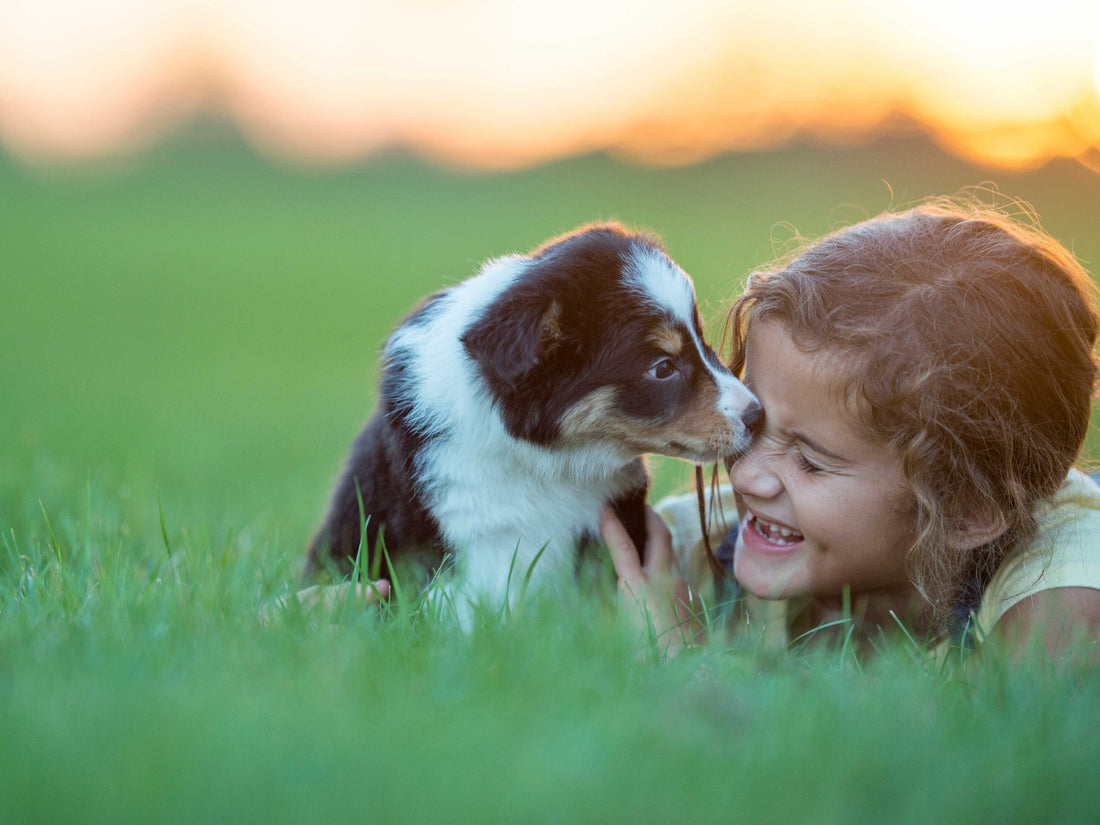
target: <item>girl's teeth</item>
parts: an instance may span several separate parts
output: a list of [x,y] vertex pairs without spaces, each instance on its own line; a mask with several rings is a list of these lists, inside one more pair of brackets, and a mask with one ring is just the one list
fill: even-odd
[[[774,542],[780,544],[792,544],[802,539],[801,534],[788,528],[775,526],[759,518],[752,516],[752,520],[757,531]],[[797,537],[791,541],[790,536]]]

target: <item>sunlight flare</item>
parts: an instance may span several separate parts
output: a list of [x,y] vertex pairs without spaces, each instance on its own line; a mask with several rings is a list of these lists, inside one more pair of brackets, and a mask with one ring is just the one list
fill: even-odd
[[0,139],[20,155],[41,158],[119,153],[146,143],[204,110],[231,118],[252,143],[273,154],[313,162],[350,161],[388,146],[403,146],[441,161],[479,167],[513,167],[601,148],[656,162],[686,162],[725,151],[772,147],[798,136],[834,142],[865,141],[889,129],[917,124],[954,152],[1007,167],[1039,164],[1052,157],[1095,155],[1100,145],[1100,5],[1090,0],[1050,0],[1040,7],[1017,0],[901,0],[897,2],[777,0],[764,6],[711,0],[511,2],[507,0],[418,0],[408,3],[270,0],[67,0],[38,4],[0,0]]

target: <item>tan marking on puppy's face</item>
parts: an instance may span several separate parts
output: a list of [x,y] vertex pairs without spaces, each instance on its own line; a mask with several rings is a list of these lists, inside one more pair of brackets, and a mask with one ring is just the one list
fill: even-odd
[[613,422],[623,417],[617,412],[614,400],[614,390],[610,387],[600,387],[582,398],[563,414],[561,425],[562,439],[570,443],[584,443],[609,433],[609,427],[617,432],[618,428]]
[[602,387],[590,393],[571,407],[562,418],[561,433],[564,442],[576,446],[595,441],[612,440],[637,454],[656,453],[702,462],[714,461],[730,453],[738,435],[738,426],[718,410],[718,389],[712,381],[706,381],[685,406],[678,410],[666,421],[652,421],[627,415],[621,411],[615,401],[615,390],[610,387]]
[[682,334],[679,330],[662,322],[649,333],[647,341],[671,356],[679,355],[683,348],[684,342]]
[[734,446],[743,434],[743,425],[738,421],[731,421],[719,408],[719,389],[713,380],[705,380],[685,405],[675,412],[672,418],[655,427],[655,440],[680,448],[671,454],[703,461],[714,461],[733,451]]

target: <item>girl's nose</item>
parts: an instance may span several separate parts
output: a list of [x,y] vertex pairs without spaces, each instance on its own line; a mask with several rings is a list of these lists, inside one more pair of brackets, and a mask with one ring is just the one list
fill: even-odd
[[769,499],[779,495],[783,488],[780,478],[774,471],[773,462],[774,457],[769,455],[767,449],[762,449],[758,443],[754,443],[747,452],[737,459],[729,469],[730,480],[735,492],[760,499]]

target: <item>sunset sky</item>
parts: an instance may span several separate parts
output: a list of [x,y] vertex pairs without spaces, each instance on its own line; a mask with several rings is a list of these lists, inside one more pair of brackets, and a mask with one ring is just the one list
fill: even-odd
[[359,0],[0,0],[0,142],[17,155],[38,163],[114,154],[140,147],[205,111],[226,114],[264,153],[305,162],[348,162],[387,146],[403,145],[437,161],[475,167],[513,168],[583,151],[608,149],[642,161],[686,162],[729,150],[774,147],[798,136],[847,144],[918,124],[949,150],[999,166],[1034,166],[1052,157],[1073,157],[1100,172],[1100,0],[968,2],[964,0],[776,0],[772,2],[604,0],[414,0],[384,3]]

